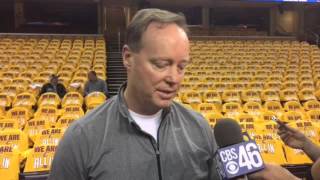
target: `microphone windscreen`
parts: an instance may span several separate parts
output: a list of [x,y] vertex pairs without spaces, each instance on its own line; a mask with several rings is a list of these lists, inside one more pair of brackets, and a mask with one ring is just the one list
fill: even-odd
[[241,128],[239,124],[235,120],[227,118],[223,118],[223,119],[218,120],[215,126],[214,127],[214,135],[219,148],[221,148],[235,144],[237,144],[243,142],[243,136]]

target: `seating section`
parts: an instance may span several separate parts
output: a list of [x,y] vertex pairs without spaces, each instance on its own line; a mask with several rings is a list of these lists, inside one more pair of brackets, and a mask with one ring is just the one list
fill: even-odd
[[310,159],[301,151],[290,148],[283,144],[276,132],[276,124],[271,117],[276,116],[293,127],[298,128],[320,145],[320,138],[319,134],[320,120],[320,49],[316,46],[303,42],[284,40],[193,40],[191,44],[191,56],[192,62],[185,71],[185,77],[179,92],[175,100],[199,112],[208,120],[209,124],[213,127],[217,120],[223,117],[233,118],[239,122],[244,131],[248,132],[259,144],[264,160],[268,162],[274,162],[285,165],[292,165],[310,163]]
[[[58,143],[66,129],[70,124],[83,116],[87,112],[105,101],[106,97],[97,93],[89,94],[86,98],[82,97],[84,85],[87,80],[87,73],[91,70],[95,70],[99,78],[106,80],[106,45],[103,37],[95,36],[88,37],[84,36],[75,37],[75,36],[32,36],[14,35],[16,36],[0,37],[0,146],[0,177],[7,177],[7,179],[19,179],[19,172],[31,172],[48,171]],[[48,82],[49,78],[52,74],[59,75],[60,82],[64,84],[68,92],[61,100],[57,94],[49,92],[39,95],[42,85]]]

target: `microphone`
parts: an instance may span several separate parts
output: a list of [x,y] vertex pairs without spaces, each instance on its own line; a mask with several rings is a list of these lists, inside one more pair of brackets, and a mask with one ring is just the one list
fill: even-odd
[[219,119],[214,127],[214,135],[219,148],[216,153],[216,159],[218,164],[217,168],[219,173],[222,177],[222,179],[231,179],[243,176],[246,178],[246,175],[264,169],[264,164],[261,156],[259,150],[259,148],[255,142],[249,138],[248,142],[243,140],[243,134],[240,125],[234,120],[227,118]]

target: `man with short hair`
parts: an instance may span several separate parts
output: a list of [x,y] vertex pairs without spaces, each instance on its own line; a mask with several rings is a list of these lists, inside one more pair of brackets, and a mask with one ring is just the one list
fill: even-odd
[[88,74],[88,80],[85,85],[84,90],[84,96],[86,96],[92,92],[100,92],[104,93],[108,98],[109,96],[109,95],[106,82],[103,80],[98,78],[95,71],[89,71]]
[[62,99],[67,92],[63,84],[59,83],[59,76],[53,74],[53,75],[50,76],[50,78],[49,83],[44,84],[41,89],[40,91],[40,95],[42,95],[44,93],[49,92],[53,92],[58,94],[61,99]]
[[52,164],[50,179],[73,179],[82,180],[89,179],[102,180],[106,179],[121,180],[200,180],[219,179],[214,158],[215,153],[217,148],[212,130],[205,119],[199,114],[173,101],[183,79],[186,66],[190,63],[189,46],[185,18],[181,15],[158,9],[143,9],[136,14],[128,27],[127,36],[127,43],[123,48],[123,62],[128,74],[127,82],[120,88],[119,93],[104,104],[92,111],[69,127],[59,145]]

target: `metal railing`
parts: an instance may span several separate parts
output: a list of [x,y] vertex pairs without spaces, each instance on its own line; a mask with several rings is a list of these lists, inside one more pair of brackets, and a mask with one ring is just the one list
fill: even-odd
[[311,30],[307,30],[306,33],[307,31],[307,40],[314,42],[318,47],[320,44],[319,45],[320,41],[320,35]]
[[122,30],[118,29],[118,52],[121,52],[121,31]]

